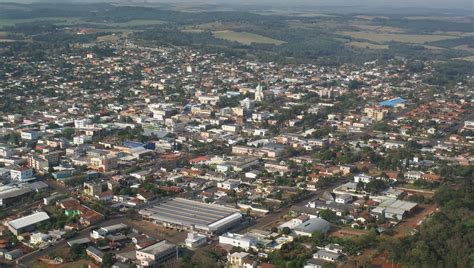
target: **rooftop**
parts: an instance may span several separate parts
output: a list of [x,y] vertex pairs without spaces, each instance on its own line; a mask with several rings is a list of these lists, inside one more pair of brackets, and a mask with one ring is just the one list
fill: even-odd
[[46,220],[51,219],[50,218],[46,212],[36,212],[36,213],[20,218],[13,220],[7,223],[13,228],[16,229],[20,229]]
[[195,225],[195,227],[208,230],[216,230],[221,226],[241,218],[241,215],[239,210],[218,205],[210,204],[179,198],[174,198],[139,211],[141,215],[147,216],[152,219],[159,221],[169,222],[175,224],[188,226]]

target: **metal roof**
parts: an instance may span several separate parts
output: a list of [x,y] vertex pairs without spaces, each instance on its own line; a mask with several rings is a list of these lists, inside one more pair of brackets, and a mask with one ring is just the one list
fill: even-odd
[[46,212],[36,212],[36,213],[20,218],[13,220],[7,223],[11,226],[11,227],[18,230],[19,229],[33,225],[49,219],[51,219],[50,218]]

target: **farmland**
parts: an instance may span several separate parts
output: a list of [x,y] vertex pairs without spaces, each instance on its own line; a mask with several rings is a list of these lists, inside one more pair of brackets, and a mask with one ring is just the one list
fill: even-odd
[[446,35],[438,35],[416,34],[400,34],[382,33],[378,33],[366,31],[359,31],[361,32],[353,31],[343,31],[338,33],[344,36],[348,36],[355,39],[359,39],[368,40],[374,42],[379,42],[379,43],[395,41],[395,42],[410,43],[420,44],[437,41],[457,38],[456,36]]
[[280,45],[286,42],[280,40],[274,39],[260,35],[246,32],[239,32],[231,31],[225,30],[227,31],[214,31],[213,34],[216,38],[224,39],[230,41],[236,42],[247,45],[254,43],[270,44],[279,45]]
[[349,42],[348,45],[355,48],[359,48],[374,49],[387,49],[390,47],[387,45],[375,44],[367,42]]

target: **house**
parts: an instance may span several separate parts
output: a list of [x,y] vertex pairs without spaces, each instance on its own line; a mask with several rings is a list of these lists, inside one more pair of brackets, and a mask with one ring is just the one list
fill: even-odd
[[342,194],[344,195],[337,195],[335,199],[336,204],[337,203],[344,204],[348,204],[348,203],[352,202],[353,198],[352,195],[346,194]]
[[341,255],[337,253],[332,252],[322,249],[318,251],[313,255],[313,258],[317,259],[321,259],[325,261],[334,262],[338,261]]
[[217,185],[217,187],[222,189],[229,190],[237,189],[237,188],[240,184],[240,180],[233,179],[229,179],[227,180],[222,182],[218,182]]
[[255,268],[256,266],[256,261],[252,258],[250,254],[245,252],[234,252],[234,253],[228,255],[228,263],[230,268]]

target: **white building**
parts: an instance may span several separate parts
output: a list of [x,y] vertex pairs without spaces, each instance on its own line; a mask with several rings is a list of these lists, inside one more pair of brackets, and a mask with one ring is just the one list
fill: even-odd
[[372,181],[373,181],[374,178],[371,176],[364,174],[359,174],[354,176],[354,182],[357,183],[359,182],[368,183]]
[[147,267],[154,268],[161,267],[161,263],[162,264],[176,258],[177,250],[177,246],[165,240],[161,241],[147,247],[136,251],[136,258],[139,263],[137,266],[138,268]]
[[25,167],[21,167],[13,169],[10,170],[10,174],[11,180],[22,182],[30,181],[35,179],[33,176],[33,171],[31,168]]
[[79,145],[92,141],[92,136],[80,135],[82,136],[77,136],[73,138],[73,142],[75,145]]
[[23,131],[19,134],[21,135],[21,139],[26,140],[35,140],[39,138],[39,133],[35,131]]
[[234,189],[235,191],[240,184],[240,180],[233,179],[229,179],[227,180],[222,182],[218,182],[217,185],[218,188],[229,190]]
[[190,232],[187,237],[185,241],[185,244],[187,248],[193,249],[203,245],[207,243],[207,237],[204,235],[200,234],[196,232]]
[[79,120],[74,120],[74,127],[78,129],[82,129],[87,128],[87,126],[91,124],[93,122],[89,119],[77,119]]
[[30,236],[30,244],[34,245],[41,244],[48,241],[50,239],[50,235],[39,232],[37,233],[35,233]]
[[246,250],[257,245],[257,240],[253,237],[243,235],[234,233],[226,233],[220,236],[219,237],[219,243],[222,244],[229,245],[242,248]]

